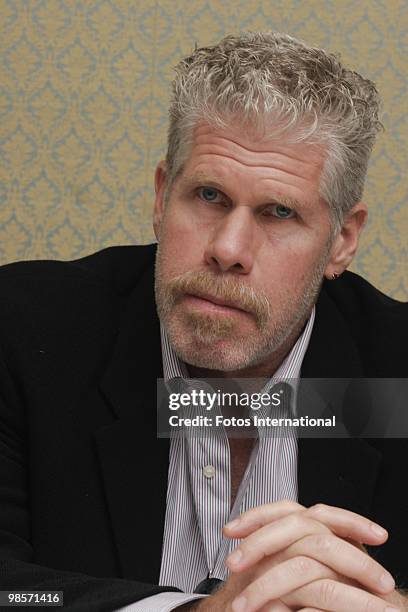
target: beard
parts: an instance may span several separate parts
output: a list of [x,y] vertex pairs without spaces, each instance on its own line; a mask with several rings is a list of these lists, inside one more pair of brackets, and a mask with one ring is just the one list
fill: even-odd
[[[294,341],[308,317],[319,293],[328,257],[328,247],[301,286],[288,293],[278,287],[272,299],[261,290],[255,290],[242,282],[238,277],[208,270],[189,271],[174,277],[169,280],[165,279],[165,257],[159,244],[156,255],[155,280],[155,290],[158,315],[168,335],[171,344],[176,353],[185,363],[201,368],[222,371],[234,371],[260,364],[273,354],[281,350],[288,340]],[[230,316],[225,313],[207,313],[183,308],[181,301],[188,294],[210,296],[228,302],[250,314],[255,325],[253,331],[242,332],[235,314]]]

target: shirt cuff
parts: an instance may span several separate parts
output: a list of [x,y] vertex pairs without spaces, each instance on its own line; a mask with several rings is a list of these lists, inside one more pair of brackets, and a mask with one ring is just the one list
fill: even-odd
[[119,609],[117,612],[170,612],[178,607],[191,601],[198,600],[209,595],[203,595],[172,592],[163,592],[153,596],[148,597]]

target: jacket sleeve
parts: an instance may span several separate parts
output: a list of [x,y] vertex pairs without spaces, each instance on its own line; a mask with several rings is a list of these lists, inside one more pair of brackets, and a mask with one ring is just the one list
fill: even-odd
[[64,609],[74,612],[92,612],[113,611],[128,604],[164,591],[172,591],[169,587],[164,588],[135,581],[116,578],[99,578],[79,573],[58,570],[34,564],[35,552],[31,539],[30,510],[30,483],[29,450],[27,442],[27,417],[24,407],[24,400],[2,356],[0,354],[0,590],[55,591],[63,591],[64,601]]

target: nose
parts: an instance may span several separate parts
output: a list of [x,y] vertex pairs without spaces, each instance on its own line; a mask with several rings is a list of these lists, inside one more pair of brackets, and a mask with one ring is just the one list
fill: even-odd
[[231,211],[220,220],[214,228],[208,242],[205,252],[205,261],[214,271],[221,272],[232,272],[240,274],[246,274],[250,273],[253,267],[256,247],[255,242],[255,234],[254,221],[252,217],[251,208],[246,206],[241,206]]

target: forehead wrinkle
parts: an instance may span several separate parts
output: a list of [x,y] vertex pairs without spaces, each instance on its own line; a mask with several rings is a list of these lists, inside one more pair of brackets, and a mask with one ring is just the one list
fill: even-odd
[[[236,149],[241,149],[245,152],[251,154],[256,154],[276,155],[285,157],[294,162],[302,164],[310,165],[309,159],[319,163],[323,162],[322,146],[312,145],[307,145],[307,143],[293,143],[286,146],[272,139],[268,139],[263,142],[258,140],[261,149],[253,149],[240,143],[232,137],[225,137],[213,132],[209,132],[215,142],[220,141],[215,146],[221,148],[231,146]],[[202,142],[208,144],[207,138],[208,133],[196,136],[195,141],[196,145],[201,146]],[[301,149],[305,149],[307,148],[302,155]],[[274,150],[269,150],[271,146]]]
[[[256,164],[251,164],[238,160],[230,155],[223,154],[211,152],[212,153],[202,153],[201,156],[208,156],[206,155],[230,159],[231,159],[238,164],[247,168],[260,168],[258,169],[264,168],[281,176],[289,175],[304,181],[310,177],[305,177],[305,175],[290,171],[286,169],[282,169],[265,164],[258,163]],[[278,178],[279,181],[285,184],[294,186],[290,183],[285,181]]]
[[[232,137],[224,137],[211,131],[206,131],[203,135],[199,134],[197,135],[196,140],[197,144],[199,144],[200,140],[205,140],[209,133],[213,136],[214,140],[220,140],[221,142],[232,143],[238,148],[244,149],[246,151],[250,153],[255,153],[264,152],[268,150],[266,148],[265,150],[253,149],[244,145],[236,140]],[[261,144],[261,141],[258,142]]]
[[246,156],[236,156],[234,153],[216,145],[197,145],[196,152],[196,156],[200,157],[204,156],[214,156],[232,160],[238,164],[242,165],[249,168],[267,168],[271,170],[275,170],[284,172],[300,178],[311,178],[316,175],[320,175],[321,167],[319,164],[302,161],[299,161],[293,158],[273,152],[263,152],[259,153],[258,160],[253,161]]

